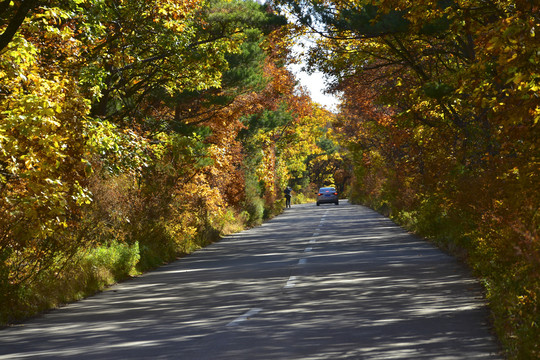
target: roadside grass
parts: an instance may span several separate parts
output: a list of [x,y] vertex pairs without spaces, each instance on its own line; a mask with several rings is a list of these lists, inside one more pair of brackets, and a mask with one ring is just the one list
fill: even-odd
[[[279,199],[269,205],[259,198],[252,198],[246,203],[245,210],[241,211],[229,208],[218,214],[213,214],[200,221],[197,226],[188,226],[176,220],[166,220],[162,218],[154,220],[143,218],[129,230],[118,231],[118,239],[110,236],[114,231],[96,233],[105,234],[102,239],[96,239],[97,245],[88,249],[81,249],[75,254],[69,257],[57,257],[54,263],[59,265],[44,268],[34,280],[16,288],[10,287],[0,281],[0,326],[5,326],[22,321],[43,312],[92,295],[114,284],[148,271],[187,255],[214,242],[219,241],[222,237],[236,233],[248,228],[257,226],[284,211],[285,199]],[[301,194],[293,198],[294,205],[313,201]]]
[[95,294],[114,284],[138,275],[193,252],[218,240],[224,236],[243,230],[249,217],[246,212],[238,213],[229,209],[213,223],[207,223],[197,231],[180,233],[161,221],[144,227],[145,230],[137,234],[137,238],[126,241],[115,240],[100,244],[91,249],[81,250],[70,258],[57,258],[56,263],[61,265],[45,269],[31,282],[17,288],[10,288],[8,292],[0,288],[0,327],[23,321],[40,313]]
[[106,287],[117,282],[138,274],[135,268],[140,256],[138,243],[130,245],[115,241],[109,244],[101,245],[88,251],[82,251],[69,259],[57,259],[57,263],[62,264],[62,268],[51,268],[41,272],[35,280],[12,291],[9,298],[3,299],[5,304],[0,311],[1,326],[26,319],[39,313],[83,298],[102,290]]

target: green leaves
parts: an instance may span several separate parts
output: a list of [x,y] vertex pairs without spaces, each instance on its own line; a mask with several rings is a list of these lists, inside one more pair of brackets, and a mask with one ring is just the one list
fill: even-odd
[[148,146],[148,140],[132,131],[119,129],[117,126],[107,121],[95,120],[89,119],[85,124],[85,131],[88,159],[87,166],[93,161],[99,161],[102,168],[110,175],[118,175],[124,173],[129,173],[133,175],[140,173],[150,160],[150,155],[146,150]]
[[337,28],[346,29],[352,33],[356,38],[369,38],[389,34],[401,33],[407,31],[409,23],[403,16],[404,12],[399,10],[381,11],[379,7],[368,3],[359,8],[349,7],[343,9],[339,12],[339,16],[335,20],[329,17],[323,17],[323,21],[324,19]]
[[436,82],[428,82],[423,86],[423,90],[426,95],[427,96],[434,99],[440,100],[447,96],[451,95],[455,91],[452,87],[444,83]]

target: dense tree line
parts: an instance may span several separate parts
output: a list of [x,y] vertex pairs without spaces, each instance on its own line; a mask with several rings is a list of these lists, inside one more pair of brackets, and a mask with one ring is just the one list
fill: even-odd
[[311,49],[311,65],[334,76],[333,90],[344,95],[339,127],[343,140],[349,144],[355,168],[354,199],[378,209],[443,246],[464,256],[484,281],[487,297],[493,310],[495,326],[511,358],[538,358],[540,354],[540,302],[539,175],[540,56],[539,49],[540,8],[537,2],[524,0],[402,1],[283,1],[283,3],[309,31],[317,35],[317,45]]
[[[193,0],[113,0],[0,0],[0,318],[2,323],[95,291],[108,283],[171,260],[242,226],[251,226],[280,211],[281,188],[291,184],[297,193],[314,193],[314,186],[332,183],[343,191],[352,180],[350,199],[369,205],[466,259],[484,283],[496,328],[510,358],[536,358],[540,351],[540,241],[538,233],[538,124],[540,117],[538,32],[540,7],[531,0],[355,1],[280,0],[274,6],[296,17],[291,25],[270,6],[251,1]],[[292,39],[300,34],[311,34],[316,44],[309,51],[309,66],[331,75],[333,91],[343,99],[337,116],[315,106],[284,65],[292,61]]]
[[281,210],[281,191],[291,180],[298,194],[309,185],[307,169],[311,158],[325,152],[316,144],[326,138],[331,115],[314,104],[287,70],[293,29],[268,6],[251,1],[101,0],[0,1],[0,321],[4,323],[95,291],[109,283],[162,264],[242,227],[254,225]]

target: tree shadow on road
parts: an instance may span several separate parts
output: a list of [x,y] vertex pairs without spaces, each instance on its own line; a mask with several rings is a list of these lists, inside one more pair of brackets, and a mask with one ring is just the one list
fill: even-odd
[[[498,359],[498,347],[489,331],[488,316],[479,285],[458,262],[369,209],[344,203],[334,207],[297,206],[260,227],[234,235],[182,259],[139,277],[113,287],[102,293],[19,326],[0,331],[0,358],[156,359]],[[258,310],[255,315],[233,322],[254,307]]]

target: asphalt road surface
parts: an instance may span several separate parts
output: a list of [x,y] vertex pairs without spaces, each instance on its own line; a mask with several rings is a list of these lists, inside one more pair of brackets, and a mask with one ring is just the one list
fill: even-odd
[[368,209],[342,201],[339,205],[297,205],[262,226],[226,238],[185,258],[113,287],[95,296],[48,313],[22,324],[0,330],[0,359],[371,359],[501,359],[497,343],[489,328],[488,312],[482,299],[480,286],[457,261],[395,225],[389,220]]

